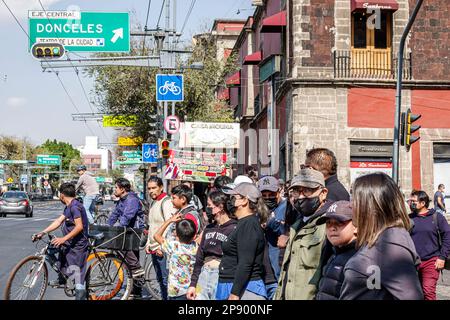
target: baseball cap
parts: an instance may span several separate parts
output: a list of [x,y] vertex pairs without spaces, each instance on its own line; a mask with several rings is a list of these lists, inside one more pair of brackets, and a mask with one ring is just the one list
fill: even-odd
[[322,217],[317,220],[317,225],[323,224],[324,223],[329,219],[334,219],[340,222],[344,222],[347,221],[352,220],[353,214],[352,209],[352,205],[350,201],[346,201],[342,200],[343,201],[338,201],[330,205],[330,206],[326,212]]
[[233,189],[231,190],[223,190],[224,193],[230,195],[240,195],[244,197],[246,197],[251,201],[255,203],[259,201],[257,200],[262,197],[261,193],[258,189],[253,183],[243,182],[239,184]]
[[272,176],[265,176],[259,180],[257,184],[258,188],[261,192],[264,191],[270,191],[275,192],[279,191],[280,186],[279,181],[279,180]]
[[241,183],[253,183],[253,182],[248,176],[242,175],[240,175],[236,177],[233,183],[236,185],[239,185]]
[[323,174],[319,171],[315,170],[311,168],[305,168],[300,170],[299,174],[294,177],[291,182],[290,189],[294,187],[299,186],[308,188],[312,188],[312,189],[325,186],[325,180]]

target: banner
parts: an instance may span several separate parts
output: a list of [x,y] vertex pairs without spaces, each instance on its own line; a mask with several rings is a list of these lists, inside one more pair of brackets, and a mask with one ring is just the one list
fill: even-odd
[[103,116],[103,127],[134,127],[137,120],[137,116]]
[[118,137],[118,145],[121,146],[139,146],[142,144],[143,140],[143,138],[141,137]]
[[351,171],[351,183],[353,183],[358,177],[371,173],[379,172],[383,172],[390,176],[392,176],[392,163],[390,162],[368,162],[352,161],[350,166],[351,168],[350,173]]
[[180,148],[202,148],[219,149],[228,148],[235,149],[239,148],[240,136],[240,127],[239,123],[217,123],[195,122],[186,122],[181,124],[180,131]]
[[226,154],[220,153],[198,152],[179,150],[171,150],[165,171],[164,178],[170,180],[182,180],[202,182],[212,182],[218,176],[227,174],[228,165],[226,164],[227,160]]

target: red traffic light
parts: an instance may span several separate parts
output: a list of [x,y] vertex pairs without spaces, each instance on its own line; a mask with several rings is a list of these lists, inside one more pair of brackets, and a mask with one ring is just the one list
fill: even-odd
[[171,143],[167,140],[163,140],[161,143],[161,147],[164,149],[168,149],[170,144]]

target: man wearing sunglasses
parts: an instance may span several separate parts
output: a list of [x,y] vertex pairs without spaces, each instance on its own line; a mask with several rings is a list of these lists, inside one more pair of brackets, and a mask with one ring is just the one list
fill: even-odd
[[314,298],[317,291],[317,286],[320,275],[321,256],[322,248],[326,242],[325,225],[316,225],[317,220],[325,214],[327,209],[331,203],[326,201],[328,191],[325,187],[325,180],[322,173],[311,168],[303,168],[297,176],[293,178],[290,188],[290,193],[294,209],[299,212],[301,219],[299,219],[291,226],[288,244],[284,256],[278,288],[274,298],[277,300],[310,300]]

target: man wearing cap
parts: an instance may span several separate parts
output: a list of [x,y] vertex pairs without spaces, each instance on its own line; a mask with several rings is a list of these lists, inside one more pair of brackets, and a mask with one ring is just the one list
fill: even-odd
[[352,207],[350,201],[339,201],[332,204],[327,211],[325,215],[318,219],[317,225],[326,224],[326,230],[327,240],[333,245],[333,254],[328,261],[322,270],[322,278],[320,279],[318,291],[316,296],[316,300],[338,300],[340,295],[341,290],[344,279],[344,268],[347,262],[357,251],[355,246],[356,242],[356,228],[352,222]]
[[94,223],[94,207],[92,204],[96,197],[99,193],[99,186],[94,177],[87,170],[86,166],[81,165],[77,167],[77,172],[80,177],[76,185],[76,192],[84,192],[83,205],[86,211],[89,223],[91,224]]
[[286,201],[282,200],[280,187],[278,179],[272,176],[266,176],[258,181],[257,185],[262,195],[264,201],[270,212],[269,220],[266,225],[265,234],[269,247],[269,258],[277,281],[281,272],[279,260],[280,250],[277,245],[279,236],[285,233],[285,221]]
[[291,227],[288,244],[284,256],[278,288],[274,298],[277,300],[313,300],[317,292],[317,286],[320,278],[321,264],[321,253],[326,239],[325,232],[325,226],[316,224],[317,220],[324,215],[330,204],[326,200],[328,191],[325,187],[324,177],[322,173],[310,168],[304,168],[299,173],[292,181],[290,188],[293,199],[293,207],[301,214],[302,218],[296,221]]

